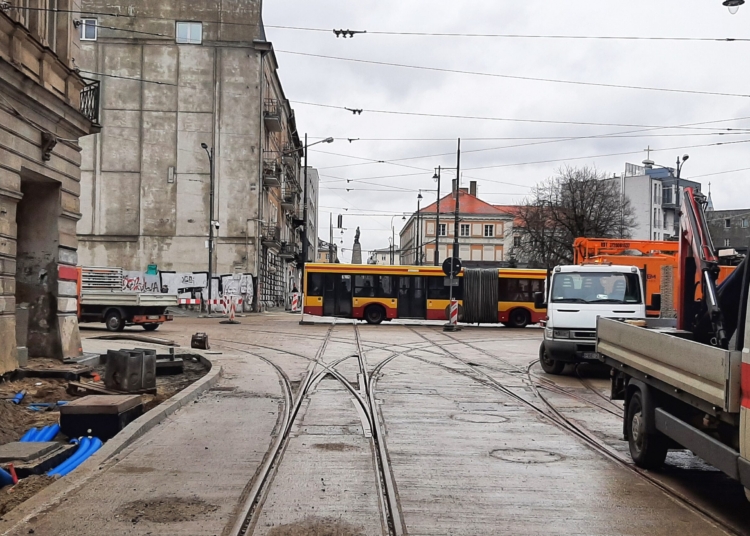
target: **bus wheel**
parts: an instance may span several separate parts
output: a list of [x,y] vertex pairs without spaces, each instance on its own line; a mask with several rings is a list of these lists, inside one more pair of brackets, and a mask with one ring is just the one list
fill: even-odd
[[386,315],[385,311],[382,306],[372,305],[366,308],[364,316],[367,323],[372,324],[378,324],[382,323],[385,319]]
[[549,357],[544,347],[543,342],[540,347],[539,355],[541,367],[546,373],[554,375],[560,375],[563,371],[565,367],[565,362],[553,359]]
[[509,318],[507,323],[509,327],[518,328],[525,328],[530,322],[529,314],[526,310],[522,309],[516,309],[510,312]]
[[113,310],[108,311],[105,317],[105,324],[108,331],[116,332],[123,331],[125,327],[125,322],[120,312],[115,309],[111,309]]
[[663,465],[668,451],[668,445],[666,437],[658,433],[654,434],[646,431],[644,415],[648,408],[644,409],[641,392],[637,391],[631,397],[627,413],[626,428],[631,456],[637,466],[646,469],[656,469]]

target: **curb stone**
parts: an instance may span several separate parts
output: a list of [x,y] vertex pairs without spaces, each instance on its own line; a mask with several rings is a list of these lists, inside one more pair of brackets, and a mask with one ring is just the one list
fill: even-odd
[[115,457],[142,436],[184,406],[194,401],[201,395],[217,384],[223,373],[223,366],[215,365],[207,358],[195,350],[190,351],[199,356],[202,363],[211,367],[207,374],[168,400],[152,409],[131,423],[87,460],[73,473],[58,480],[10,512],[4,517],[0,517],[0,534],[5,535],[31,520],[42,512],[60,504],[66,496],[76,491],[93,478],[109,463],[119,460]]

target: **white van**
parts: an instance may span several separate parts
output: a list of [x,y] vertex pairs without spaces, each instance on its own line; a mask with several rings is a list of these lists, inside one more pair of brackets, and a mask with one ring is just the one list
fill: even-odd
[[[643,282],[639,269],[631,266],[617,266],[602,264],[589,265],[559,266],[553,270],[548,290],[547,311],[548,319],[545,326],[544,339],[540,348],[540,363],[545,372],[557,375],[561,374],[566,364],[582,362],[588,360],[597,360],[596,347],[596,333],[597,317],[646,319],[646,311]],[[660,301],[660,295],[654,295],[653,299]],[[537,296],[537,300],[543,300],[543,296]]]

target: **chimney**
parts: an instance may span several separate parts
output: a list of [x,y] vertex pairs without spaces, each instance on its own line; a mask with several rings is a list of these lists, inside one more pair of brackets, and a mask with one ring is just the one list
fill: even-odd
[[470,195],[474,196],[475,198],[477,195],[477,181],[470,181],[470,189],[469,191]]

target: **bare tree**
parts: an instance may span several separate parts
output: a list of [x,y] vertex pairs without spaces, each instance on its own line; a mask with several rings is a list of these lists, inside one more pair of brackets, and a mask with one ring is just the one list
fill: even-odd
[[566,166],[558,170],[557,175],[535,186],[529,198],[518,208],[514,230],[521,239],[514,252],[516,256],[534,265],[551,268],[559,264],[569,264],[573,262],[573,242],[577,237],[629,238],[635,225],[634,211],[629,199],[621,194],[619,179],[607,179],[606,175],[591,167],[575,168]]

